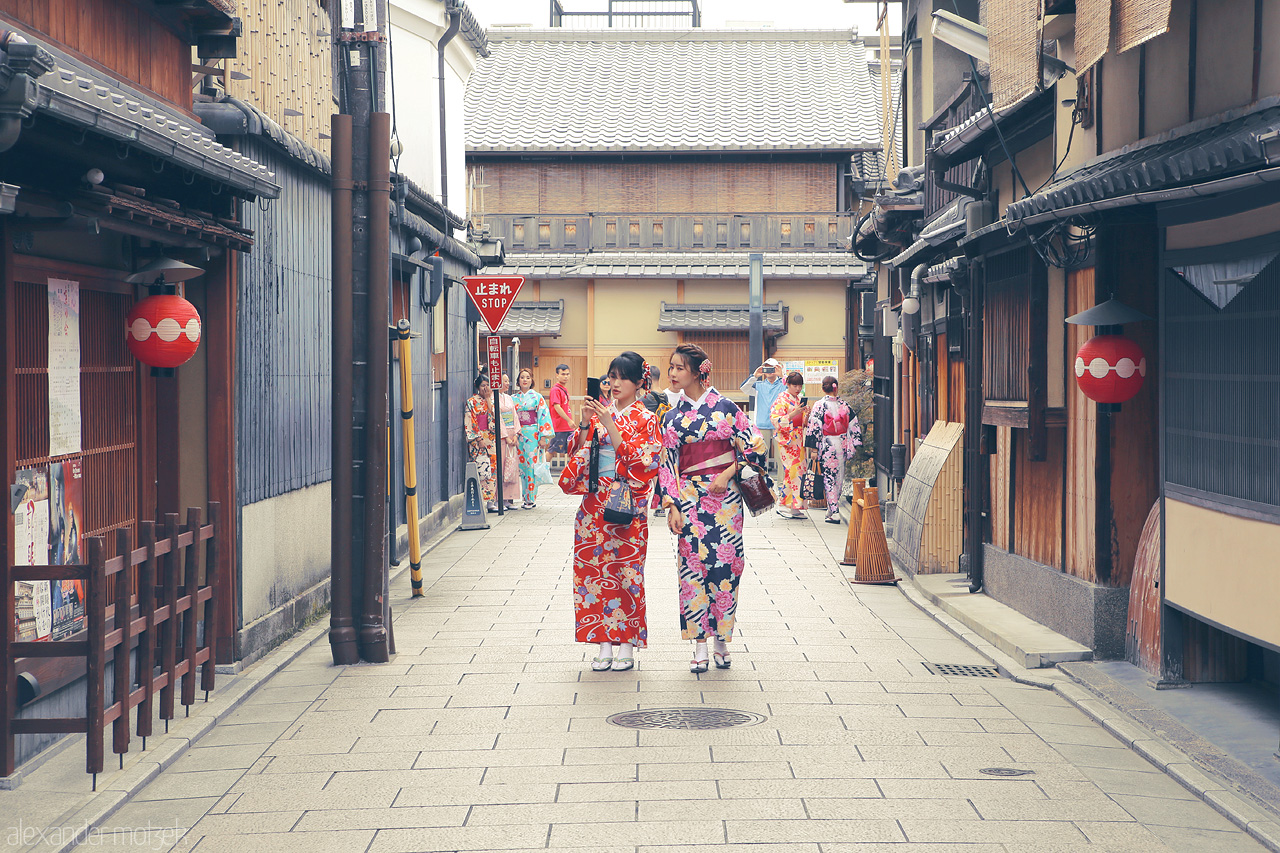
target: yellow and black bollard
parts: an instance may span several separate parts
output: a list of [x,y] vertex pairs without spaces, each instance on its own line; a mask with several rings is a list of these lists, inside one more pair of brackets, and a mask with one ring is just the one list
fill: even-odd
[[423,597],[423,580],[421,570],[421,556],[418,519],[418,503],[416,491],[416,471],[410,343],[410,327],[407,320],[402,319],[396,324],[400,351],[401,409],[404,452],[404,474],[412,597]]

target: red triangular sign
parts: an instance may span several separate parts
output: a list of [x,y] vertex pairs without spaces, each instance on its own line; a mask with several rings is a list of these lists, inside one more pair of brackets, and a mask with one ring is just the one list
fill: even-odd
[[524,276],[514,276],[494,275],[492,276],[470,276],[463,279],[469,296],[488,326],[491,333],[496,334],[509,311],[524,281]]

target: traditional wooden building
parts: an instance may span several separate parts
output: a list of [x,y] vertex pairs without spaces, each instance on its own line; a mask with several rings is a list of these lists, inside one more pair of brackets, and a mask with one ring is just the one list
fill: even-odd
[[[218,142],[192,110],[192,70],[233,50],[237,28],[233,4],[220,0],[182,3],[55,0],[40,3],[0,1],[0,199],[0,325],[0,421],[5,427],[0,452],[6,484],[26,487],[30,505],[39,505],[38,481],[59,484],[47,494],[49,541],[9,522],[2,526],[5,564],[85,563],[83,540],[122,531],[136,544],[140,523],[216,501],[223,507],[217,575],[224,581],[234,576],[236,287],[239,258],[254,246],[253,232],[242,217],[242,202],[266,204],[281,191],[275,175],[263,164]],[[125,347],[125,317],[175,263],[186,280],[170,284],[199,310],[200,342],[194,357],[169,376],[156,376]],[[51,657],[12,664],[26,690],[0,684],[8,721],[23,700],[25,715],[64,717],[86,704],[79,670]],[[73,638],[83,627],[83,611],[71,601],[35,632]],[[217,634],[225,644],[233,632],[229,587],[219,581]],[[24,735],[18,739],[17,761],[31,755],[54,736]],[[14,584],[4,583],[6,632],[14,629]]]
[[[888,198],[859,236],[863,250],[880,252],[883,303],[890,326],[905,327],[900,303],[913,293],[941,305],[931,279],[958,293],[966,375],[965,561],[973,586],[1088,646],[1097,657],[1127,657],[1165,681],[1280,681],[1273,552],[1279,542],[1276,378],[1280,363],[1267,321],[1277,298],[1274,172],[1280,135],[1280,68],[1256,47],[1280,33],[1280,15],[1267,4],[1216,4],[1210,17],[1192,0],[1139,3],[1111,0],[1077,16],[1069,3],[1030,4],[988,0],[958,22],[922,3],[906,5],[907,22],[929,42],[964,27],[961,47],[990,38],[986,69],[953,67],[951,80],[921,78],[935,90],[956,92],[929,114],[908,112],[907,127],[924,129],[909,160],[919,166],[920,213],[902,212]],[[1123,334],[1142,350],[1132,363],[1142,389],[1116,407],[1086,398],[1077,380],[1111,375],[1106,363],[1076,356],[1085,341],[1107,332]],[[919,388],[899,412],[940,407],[938,390]],[[967,196],[964,224],[928,199]],[[1082,326],[1069,318],[1106,303],[1112,318],[1085,315]]]
[[[878,65],[857,33],[846,31],[729,31],[624,29],[585,31],[491,29],[492,56],[480,62],[467,91],[467,153],[471,227],[505,243],[507,273],[524,275],[527,282],[500,335],[521,337],[523,364],[533,367],[540,388],[549,389],[557,363],[569,364],[579,382],[602,373],[617,352],[631,348],[660,365],[681,341],[701,344],[711,354],[721,389],[733,396],[758,359],[827,364],[833,374],[861,361],[857,330],[861,292],[869,286],[867,265],[846,253],[866,180],[879,178],[876,155],[880,146]],[[762,254],[765,353],[748,353],[750,254]]]

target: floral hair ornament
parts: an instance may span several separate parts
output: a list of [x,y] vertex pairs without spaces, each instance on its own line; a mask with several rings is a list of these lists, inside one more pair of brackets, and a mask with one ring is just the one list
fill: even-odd
[[642,384],[642,388],[647,391],[651,389],[652,385],[652,368],[646,359],[643,363]]
[[698,370],[700,377],[705,379],[711,374],[712,368],[712,363],[710,359],[706,359],[701,362]]

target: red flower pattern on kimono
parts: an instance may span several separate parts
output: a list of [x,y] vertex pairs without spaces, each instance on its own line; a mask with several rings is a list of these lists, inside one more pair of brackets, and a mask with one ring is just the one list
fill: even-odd
[[[569,444],[570,457],[559,483],[567,493],[585,494],[574,524],[574,579],[575,641],[585,643],[628,642],[641,649],[647,645],[647,626],[644,589],[644,567],[647,554],[648,520],[643,510],[657,469],[661,445],[657,418],[639,401],[612,415],[622,437],[621,446],[615,448],[615,475],[600,474],[597,492],[587,493],[587,459],[586,446],[575,432]],[[627,482],[640,513],[628,526],[604,522],[602,513],[611,483],[616,479]],[[593,415],[589,429],[608,447],[609,435]]]

